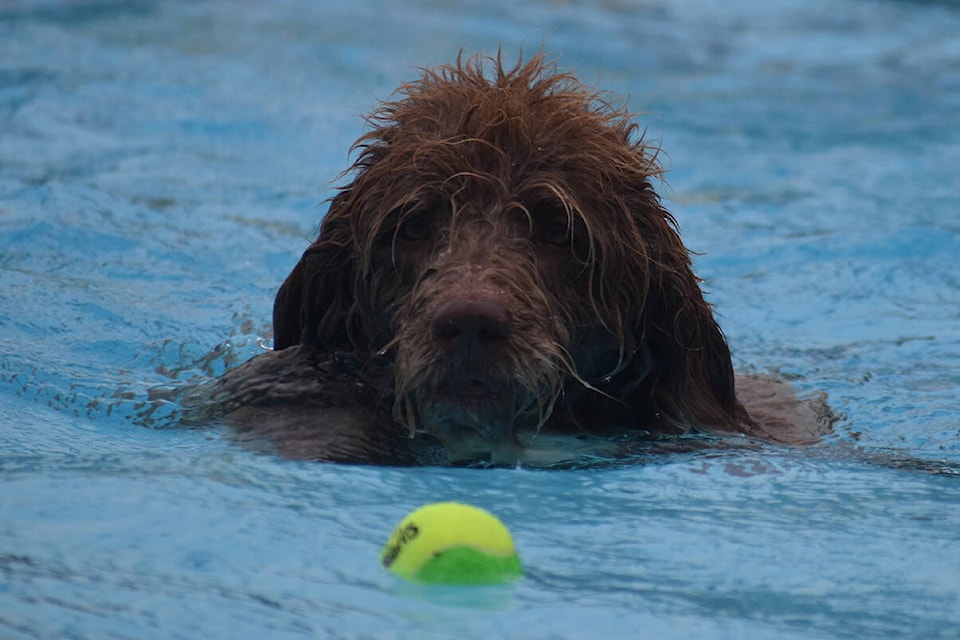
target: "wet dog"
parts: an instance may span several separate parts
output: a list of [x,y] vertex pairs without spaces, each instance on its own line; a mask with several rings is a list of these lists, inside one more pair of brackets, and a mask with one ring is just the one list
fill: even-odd
[[316,240],[309,246],[280,289],[274,305],[274,352],[259,357],[218,380],[214,396],[228,422],[256,433],[270,432],[291,456],[358,462],[486,461],[509,464],[530,459],[536,440],[564,434],[584,441],[628,435],[645,438],[701,432],[735,434],[792,442],[814,439],[822,421],[792,413],[798,405],[785,386],[747,381],[749,397],[739,390],[726,341],[703,294],[672,215],[664,207],[653,186],[660,174],[656,148],[646,143],[625,109],[539,56],[507,68],[499,58],[476,57],[425,71],[367,117],[370,130],[357,141],[349,181],[332,199]]

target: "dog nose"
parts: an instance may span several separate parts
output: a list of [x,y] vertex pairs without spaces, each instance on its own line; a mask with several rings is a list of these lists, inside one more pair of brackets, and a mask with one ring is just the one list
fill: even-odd
[[435,314],[431,324],[432,336],[435,343],[448,354],[466,358],[474,357],[504,344],[511,331],[508,314],[504,306],[495,300],[470,298],[472,299],[454,300],[442,305]]

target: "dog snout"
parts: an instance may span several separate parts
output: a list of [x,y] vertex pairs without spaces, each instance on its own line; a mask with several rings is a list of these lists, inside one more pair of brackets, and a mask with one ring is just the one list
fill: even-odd
[[434,343],[448,356],[463,360],[471,360],[481,358],[506,344],[511,332],[511,327],[509,315],[504,305],[494,299],[486,298],[464,298],[449,301],[441,305],[435,313],[431,323],[431,333]]

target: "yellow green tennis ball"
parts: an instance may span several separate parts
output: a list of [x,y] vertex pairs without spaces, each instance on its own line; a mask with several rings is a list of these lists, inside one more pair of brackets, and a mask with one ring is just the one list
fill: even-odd
[[512,581],[522,575],[522,568],[509,531],[495,516],[480,508],[456,502],[442,502],[425,505],[408,514],[395,529],[381,552],[381,562],[390,572],[412,581],[426,583],[465,584],[492,584]]

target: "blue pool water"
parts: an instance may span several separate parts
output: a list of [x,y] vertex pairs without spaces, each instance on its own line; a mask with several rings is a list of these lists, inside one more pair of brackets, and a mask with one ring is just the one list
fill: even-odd
[[[960,36],[960,7],[950,2],[843,0],[727,0],[362,2],[290,0],[50,1],[0,1],[0,638],[31,638],[960,638]],[[422,66],[452,61],[459,49],[494,53],[500,42],[509,56],[543,47],[583,79],[627,96],[670,168],[663,191],[696,258],[741,370],[783,375],[803,394],[826,393],[839,418],[835,434],[816,447],[699,452],[648,457],[631,464],[561,471],[348,467],[287,461],[240,448],[223,431],[172,429],[162,410],[143,418],[149,388],[216,375],[268,346],[272,295],[313,234],[365,111]],[[492,509],[513,531],[528,576],[512,586],[479,589],[411,587],[378,566],[379,547],[407,510],[450,498]]]

